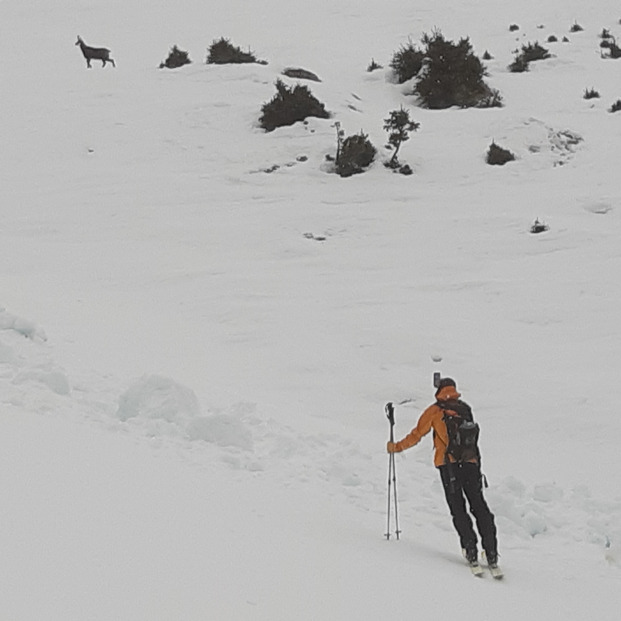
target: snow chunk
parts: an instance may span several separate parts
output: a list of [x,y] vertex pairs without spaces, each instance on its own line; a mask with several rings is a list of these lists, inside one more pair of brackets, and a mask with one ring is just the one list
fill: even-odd
[[10,382],[13,387],[19,387],[16,392],[7,389],[12,395],[10,402],[21,403],[25,397],[31,397],[36,393],[42,397],[46,394],[36,390],[36,383],[58,395],[65,396],[71,393],[69,378],[53,359],[50,351],[45,343],[46,339],[45,333],[35,323],[7,312],[5,308],[0,307],[0,360],[1,370],[0,379]]
[[246,406],[239,406],[224,413],[218,413],[208,416],[202,415],[198,399],[193,391],[169,378],[157,375],[147,375],[137,380],[119,397],[116,415],[123,422],[134,422],[146,429],[148,435],[160,437],[167,436],[208,442],[224,448],[241,449],[245,451],[253,451],[253,435],[247,424],[248,413]]
[[7,312],[5,308],[0,307],[0,329],[5,330],[13,330],[32,340],[37,340],[46,341],[47,337],[44,331],[32,321],[22,318]]
[[530,535],[533,538],[540,534],[545,533],[548,529],[545,517],[540,513],[539,513],[532,510],[527,512],[523,519],[523,523],[524,527]]
[[120,396],[117,416],[122,422],[134,418],[139,418],[163,421],[176,424],[183,427],[187,420],[200,415],[200,409],[198,401],[192,390],[175,382],[171,379],[157,375],[149,375],[141,378],[135,382]]
[[17,374],[13,380],[13,384],[22,384],[31,381],[38,382],[45,385],[53,392],[59,395],[64,396],[70,394],[70,386],[69,381],[65,373],[59,370],[27,369]]
[[558,502],[562,500],[563,496],[563,490],[554,484],[547,483],[534,486],[533,495],[534,500],[545,503]]
[[253,446],[252,438],[252,434],[240,420],[230,415],[224,414],[219,414],[206,417],[201,417],[191,421],[188,427],[188,435],[191,440],[201,440],[217,444],[222,447],[234,447],[246,450],[251,450]]

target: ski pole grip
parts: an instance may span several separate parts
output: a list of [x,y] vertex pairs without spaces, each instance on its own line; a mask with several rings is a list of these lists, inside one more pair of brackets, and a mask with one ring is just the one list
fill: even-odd
[[385,407],[385,411],[388,419],[390,423],[391,427],[394,426],[394,407],[392,402],[388,402]]

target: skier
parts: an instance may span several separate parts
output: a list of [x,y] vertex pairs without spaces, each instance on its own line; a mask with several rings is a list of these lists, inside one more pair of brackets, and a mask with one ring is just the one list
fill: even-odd
[[464,556],[473,569],[478,567],[478,556],[477,537],[473,527],[473,523],[466,509],[466,499],[475,518],[488,566],[492,569],[497,569],[498,556],[497,547],[497,538],[494,517],[483,496],[483,478],[480,466],[480,457],[475,457],[461,463],[455,460],[447,451],[449,444],[447,426],[444,419],[445,411],[442,406],[448,407],[451,402],[455,403],[461,396],[453,379],[447,377],[439,380],[435,396],[437,401],[426,409],[421,415],[415,428],[399,442],[388,442],[387,449],[389,453],[400,452],[415,445],[433,429],[434,449],[435,447],[434,465],[438,468],[454,526],[458,534]]

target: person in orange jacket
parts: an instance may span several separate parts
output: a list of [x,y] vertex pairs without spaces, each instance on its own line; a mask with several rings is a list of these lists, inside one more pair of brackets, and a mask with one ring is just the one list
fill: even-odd
[[449,441],[447,427],[444,421],[444,407],[460,399],[461,395],[457,390],[455,381],[450,378],[441,378],[435,394],[436,402],[428,407],[421,415],[415,428],[401,440],[397,442],[388,442],[387,449],[390,454],[400,452],[418,444],[423,437],[433,430],[434,453],[434,465],[438,468],[454,526],[458,534],[464,555],[470,564],[476,563],[478,558],[478,542],[472,521],[466,507],[466,499],[475,520],[488,565],[492,567],[497,566],[497,534],[494,517],[483,496],[483,477],[481,472],[479,456],[472,458],[468,461],[458,463],[447,452]]

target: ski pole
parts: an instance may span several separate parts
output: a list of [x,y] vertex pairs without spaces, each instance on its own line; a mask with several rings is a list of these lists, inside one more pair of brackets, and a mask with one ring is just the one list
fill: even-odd
[[[390,452],[389,457],[388,480],[388,495],[387,518],[387,524],[386,539],[390,539],[391,501],[394,497],[395,534],[398,541],[400,533],[398,519],[398,509],[397,492],[395,454]],[[390,442],[394,442],[394,408],[392,402],[388,402],[385,407],[385,411],[390,424]]]

